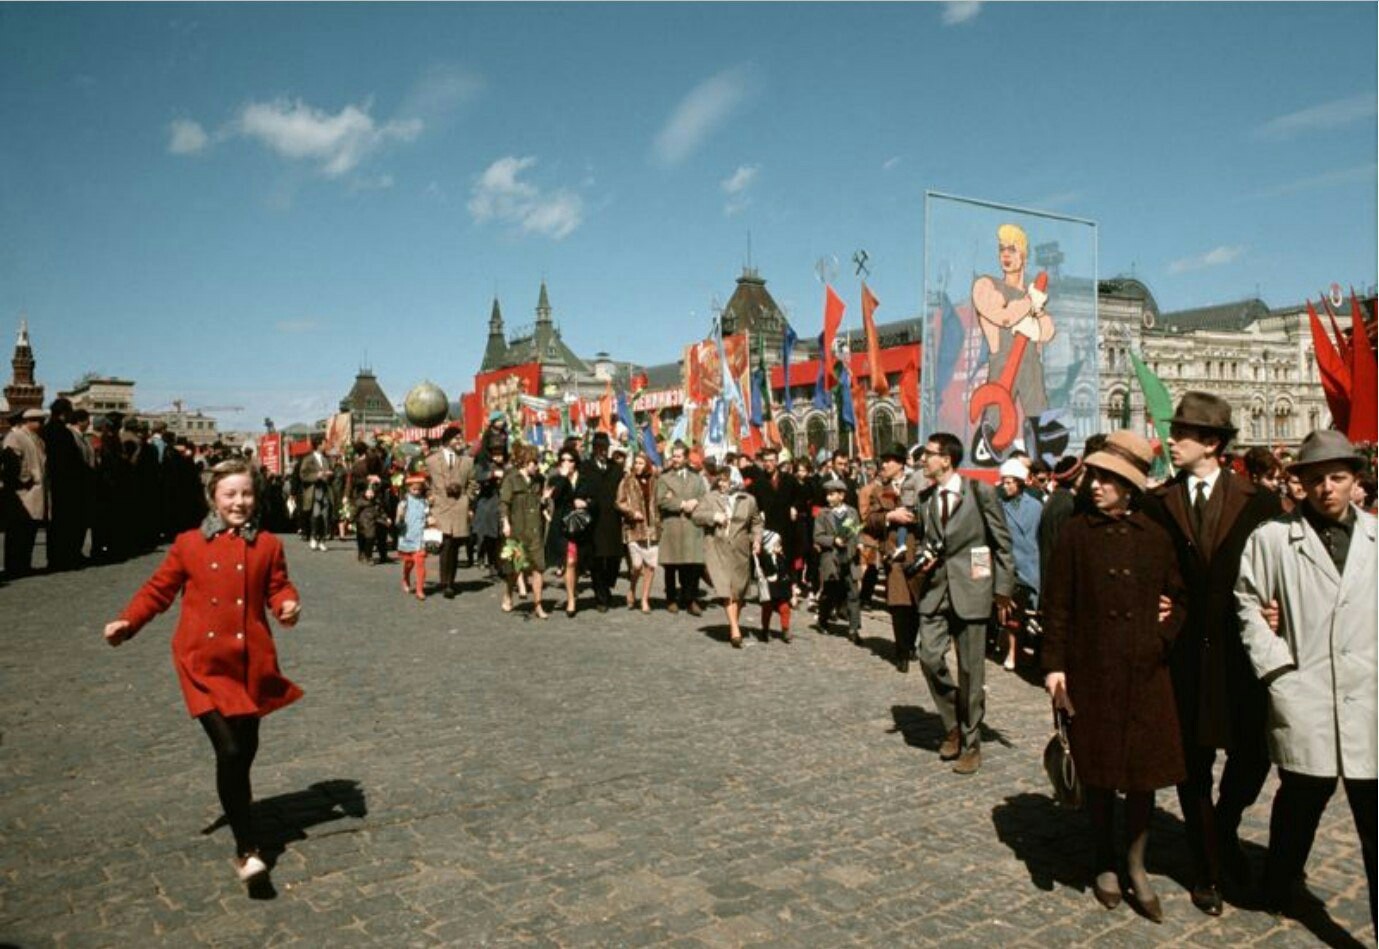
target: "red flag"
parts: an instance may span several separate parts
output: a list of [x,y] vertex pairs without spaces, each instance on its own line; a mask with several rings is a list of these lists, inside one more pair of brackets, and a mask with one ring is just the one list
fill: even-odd
[[889,392],[889,385],[881,365],[879,340],[874,317],[874,313],[880,302],[872,293],[864,281],[862,287],[862,315],[867,347],[871,391],[881,396],[886,396]]
[[578,398],[570,404],[570,422],[572,431],[581,434],[585,427],[582,406],[582,400]]
[[919,398],[919,370],[917,354],[912,354],[908,359],[903,370],[900,381],[900,398],[907,420],[914,424],[918,424],[920,411]]
[[824,362],[825,388],[831,390],[835,383],[833,371],[833,344],[837,331],[841,324],[845,310],[845,304],[830,285],[825,285],[826,295],[823,334],[823,348],[819,356]]
[[1351,358],[1350,347],[1336,320],[1336,314],[1324,292],[1321,297],[1324,308],[1328,316],[1336,349],[1339,353],[1342,361],[1348,370]]
[[613,398],[611,382],[607,382],[605,394],[599,400],[599,408],[600,418],[599,431],[607,433],[611,436],[614,432],[613,417]]
[[[859,378],[854,378],[852,384],[852,395],[854,404],[856,449],[856,456],[864,460],[869,460],[873,458],[873,451],[866,392],[867,388]],[[865,285],[864,287],[864,302],[865,300]]]
[[1352,320],[1351,338],[1350,393],[1350,409],[1346,434],[1352,443],[1379,441],[1379,412],[1376,405],[1377,393],[1376,361],[1374,351],[1371,346],[1358,299],[1352,290],[1351,300]]
[[1347,432],[1351,397],[1351,371],[1342,359],[1322,325],[1312,305],[1309,300],[1307,307],[1316,360],[1323,389],[1336,429]]

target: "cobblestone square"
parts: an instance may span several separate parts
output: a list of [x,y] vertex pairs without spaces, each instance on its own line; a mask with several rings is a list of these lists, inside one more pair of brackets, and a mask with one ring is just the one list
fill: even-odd
[[[889,663],[889,624],[879,611],[865,621],[863,648],[807,629],[798,612],[794,640],[729,650],[721,608],[698,617],[624,610],[533,620],[526,602],[506,616],[478,570],[462,571],[463,594],[419,602],[398,592],[398,568],[360,566],[345,543],[323,554],[287,537],[289,567],[305,601],[302,623],[277,635],[284,670],[308,695],[265,722],[255,773],[256,815],[276,857],[271,889],[248,894],[232,873],[230,832],[220,823],[210,747],[186,715],[168,659],[169,613],[117,651],[103,644],[99,633],[158,562],[156,557],[0,586],[5,642],[0,708],[0,943],[21,946],[530,945],[534,946],[1139,945],[1374,945],[1359,849],[1343,794],[1332,799],[1307,871],[1318,906],[1301,922],[1230,904],[1219,920],[1195,911],[1186,892],[1188,859],[1174,794],[1160,791],[1150,852],[1167,919],[1158,927],[1128,909],[1101,910],[1088,888],[1091,839],[1084,817],[1051,804],[1040,761],[1050,722],[1043,690],[991,662],[983,770],[958,777],[936,758],[942,734],[918,669],[900,676]],[[1242,830],[1256,872],[1262,864],[1273,778]]]

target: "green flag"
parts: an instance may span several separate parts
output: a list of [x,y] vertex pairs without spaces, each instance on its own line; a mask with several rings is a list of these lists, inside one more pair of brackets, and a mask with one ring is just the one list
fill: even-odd
[[[1145,397],[1146,410],[1160,439],[1164,458],[1168,458],[1169,419],[1173,416],[1173,401],[1165,385],[1134,352],[1129,352],[1137,378]],[[1167,465],[1171,476],[1173,471],[1171,460]]]

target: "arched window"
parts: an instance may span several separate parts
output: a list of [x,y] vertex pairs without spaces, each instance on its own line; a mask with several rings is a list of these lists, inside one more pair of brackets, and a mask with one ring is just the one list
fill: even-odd
[[784,446],[790,450],[792,456],[798,452],[797,437],[797,430],[795,422],[792,416],[782,412],[777,419],[777,426]]
[[828,421],[823,413],[813,413],[806,422],[806,445],[802,447],[806,448],[811,456],[816,453],[822,448],[832,449]]
[[873,411],[871,421],[872,448],[874,456],[879,456],[881,452],[888,450],[897,441],[893,428],[893,415],[884,409],[878,408]]

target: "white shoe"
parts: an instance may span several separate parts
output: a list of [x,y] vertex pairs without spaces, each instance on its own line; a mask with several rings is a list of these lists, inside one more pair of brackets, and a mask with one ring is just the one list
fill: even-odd
[[236,861],[236,871],[239,881],[247,883],[269,871],[265,862],[256,854],[251,854],[242,861]]

